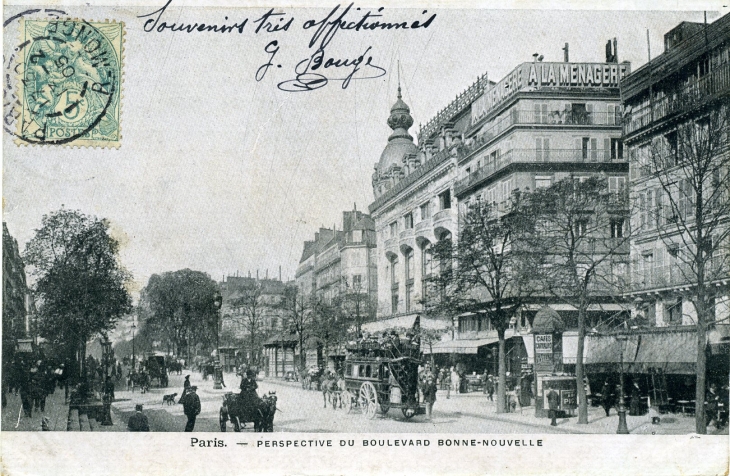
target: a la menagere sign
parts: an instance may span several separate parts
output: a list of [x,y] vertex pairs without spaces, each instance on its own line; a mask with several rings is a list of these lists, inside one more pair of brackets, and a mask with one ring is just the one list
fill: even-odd
[[471,120],[472,124],[476,123],[507,99],[522,90],[536,88],[569,87],[584,87],[615,88],[619,86],[620,80],[630,72],[630,63],[577,63],[555,62],[532,62],[522,64],[517,67],[504,78],[474,101],[471,106]]

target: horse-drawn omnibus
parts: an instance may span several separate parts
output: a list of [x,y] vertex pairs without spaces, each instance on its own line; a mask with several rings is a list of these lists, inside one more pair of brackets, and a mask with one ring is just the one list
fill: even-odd
[[392,408],[400,408],[406,419],[425,412],[425,408],[419,400],[418,383],[418,369],[423,363],[418,345],[403,344],[391,341],[382,343],[372,340],[366,341],[348,346],[344,364],[344,376],[346,389],[341,398],[348,412],[355,408],[359,408],[364,416],[369,419],[374,418],[377,412],[385,414]]
[[147,360],[145,364],[146,370],[150,380],[157,379],[160,387],[168,387],[168,377],[165,356],[158,354],[151,354],[147,356]]

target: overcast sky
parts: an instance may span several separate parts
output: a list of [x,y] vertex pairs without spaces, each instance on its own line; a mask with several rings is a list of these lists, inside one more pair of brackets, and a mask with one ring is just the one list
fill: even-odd
[[[328,10],[285,9],[294,22],[287,33],[253,34],[253,21],[266,11],[229,8],[203,10],[170,6],[162,19],[168,22],[229,24],[249,17],[244,33],[144,33],[139,15],[150,13],[163,4],[156,0],[157,7],[114,9],[68,7],[67,11],[72,17],[117,19],[126,23],[122,117],[122,147],[118,150],[16,147],[4,131],[3,218],[23,249],[45,214],[64,206],[109,219],[122,244],[121,261],[132,272],[139,288],[145,285],[150,274],[187,267],[208,272],[217,281],[225,274],[258,272],[276,276],[281,265],[284,279],[292,279],[305,241],[311,239],[319,226],[341,226],[341,212],[354,206],[364,211],[372,201],[371,174],[390,133],[386,120],[396,95],[396,62],[400,60],[403,92],[415,121],[411,134],[484,72],[495,82],[537,52],[548,61],[562,61],[564,42],[570,43],[570,61],[603,61],[605,41],[617,36],[619,61],[628,60],[634,70],[647,60],[646,29],[650,31],[652,56],[663,51],[663,34],[681,21],[703,21],[703,12],[480,10],[384,10],[385,20],[410,22],[438,14],[429,28],[409,31],[338,32],[326,50],[329,57],[355,58],[371,46],[372,62],[388,71],[382,78],[354,81],[344,90],[334,81],[318,91],[293,93],[277,90],[277,83],[294,78],[294,65],[311,54],[307,44],[314,31],[301,28],[306,19],[322,19]],[[270,69],[262,81],[254,81],[256,70],[268,60],[263,47],[276,38],[280,48],[275,61],[283,67]],[[17,21],[4,31],[6,50],[18,43]],[[5,8],[6,19],[19,9]],[[719,16],[708,12],[709,22]]]

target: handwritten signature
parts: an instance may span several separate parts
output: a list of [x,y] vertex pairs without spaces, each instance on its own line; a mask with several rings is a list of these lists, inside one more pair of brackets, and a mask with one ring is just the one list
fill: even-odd
[[[288,92],[297,92],[312,91],[326,86],[330,81],[341,82],[342,89],[346,89],[353,80],[373,79],[381,77],[387,73],[385,69],[373,63],[373,58],[369,53],[373,47],[369,46],[359,57],[345,59],[328,57],[322,48],[317,49],[310,57],[299,62],[294,69],[296,78],[278,83],[278,89]],[[265,76],[267,72],[275,63],[274,59],[279,50],[278,42],[274,40],[265,47],[265,52],[269,54],[268,61],[259,67],[256,73],[256,80],[261,81]],[[325,75],[328,71],[341,71],[350,72],[346,76],[333,78]],[[276,67],[282,67],[278,63]]]

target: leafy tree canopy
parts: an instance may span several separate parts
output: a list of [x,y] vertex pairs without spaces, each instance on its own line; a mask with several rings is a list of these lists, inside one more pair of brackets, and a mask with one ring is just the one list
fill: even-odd
[[109,233],[109,222],[77,211],[62,209],[43,217],[41,227],[26,247],[24,257],[36,282],[33,287],[38,303],[38,323],[41,333],[62,344],[84,345],[94,335],[107,332],[113,328],[116,321],[131,310],[131,297],[126,287],[131,277],[118,261],[119,243]]

